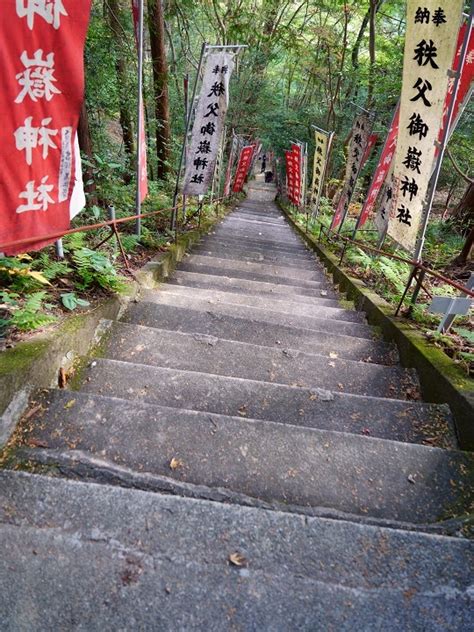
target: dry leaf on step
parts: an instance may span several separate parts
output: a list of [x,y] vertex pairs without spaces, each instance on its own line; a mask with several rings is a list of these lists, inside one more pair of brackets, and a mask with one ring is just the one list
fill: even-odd
[[170,462],[169,465],[170,469],[174,471],[178,469],[183,466],[183,462],[175,457],[173,457]]
[[246,567],[248,564],[247,560],[243,555],[238,552],[233,552],[235,553],[230,554],[228,559],[231,564],[235,566],[242,567]]

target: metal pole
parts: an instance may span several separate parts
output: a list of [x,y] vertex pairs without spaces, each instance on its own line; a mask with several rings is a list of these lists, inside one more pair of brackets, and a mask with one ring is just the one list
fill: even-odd
[[431,185],[428,192],[425,205],[425,210],[422,230],[418,239],[414,255],[414,260],[421,261],[421,255],[424,245],[427,227],[437,183],[439,176],[449,134],[449,132],[461,76],[465,61],[473,23],[474,15],[474,0],[471,1],[468,23],[464,39],[461,50],[459,67],[454,76],[455,77],[452,95],[449,105],[445,124],[443,129],[442,138],[439,144],[439,150],[434,171],[432,175]]
[[199,80],[205,53],[208,47],[207,43],[203,41],[200,57],[193,88],[192,97],[191,96],[189,111],[187,117],[186,125],[183,142],[181,150],[180,159],[176,177],[175,189],[173,199],[173,208],[171,218],[171,230],[175,230],[177,212],[176,207],[179,191],[180,178],[183,165],[188,136],[190,129],[192,114],[197,87]]
[[63,243],[62,239],[58,239],[55,243],[55,245],[56,255],[58,259],[64,259],[64,254]]
[[[143,0],[138,0],[138,26],[137,35],[138,57],[138,87],[137,110],[136,153],[136,214],[141,215],[141,196],[140,191],[141,169],[141,157],[140,136],[141,126],[143,125],[142,114],[143,80],[143,33],[144,11]],[[141,218],[137,218],[135,228],[135,232],[139,237],[141,234]]]

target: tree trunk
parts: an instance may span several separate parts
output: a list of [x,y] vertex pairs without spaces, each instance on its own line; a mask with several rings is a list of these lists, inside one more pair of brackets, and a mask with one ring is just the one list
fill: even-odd
[[369,60],[370,58],[369,67],[368,83],[367,104],[367,109],[371,109],[374,100],[373,95],[375,79],[375,15],[377,11],[377,0],[370,0],[369,19]]
[[[85,99],[82,105],[78,126],[77,133],[80,150],[84,153],[89,163],[93,163],[94,160],[92,142],[89,125],[88,114]],[[88,193],[88,204],[97,206],[98,202],[96,191],[96,186],[94,180],[94,175],[92,166],[83,164],[84,186],[85,191]]]
[[471,253],[474,242],[474,183],[470,182],[462,198],[457,206],[452,213],[451,218],[457,227],[466,237],[465,243],[460,253],[452,263],[456,265],[465,265]]
[[165,45],[165,30],[162,4],[161,0],[148,0],[148,14],[153,76],[155,109],[156,129],[157,175],[158,179],[164,179],[168,171],[168,166],[170,139],[170,118],[168,88],[168,69]]
[[474,245],[474,225],[470,231],[466,239],[463,247],[460,253],[453,262],[456,265],[462,266],[466,264],[471,253]]
[[130,91],[128,83],[126,61],[124,57],[122,48],[124,39],[123,30],[120,20],[121,10],[119,0],[107,0],[106,5],[108,12],[108,18],[111,31],[113,35],[116,53],[116,70],[120,96],[120,122],[125,150],[128,156],[130,168],[133,168],[135,157],[132,118],[128,101]]

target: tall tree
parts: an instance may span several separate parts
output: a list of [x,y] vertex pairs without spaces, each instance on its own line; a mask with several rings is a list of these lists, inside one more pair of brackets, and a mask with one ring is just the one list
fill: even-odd
[[133,167],[134,155],[134,141],[131,110],[129,100],[129,84],[127,70],[127,62],[125,56],[123,47],[124,37],[124,31],[121,20],[121,9],[120,0],[105,0],[105,6],[107,13],[110,28],[113,35],[116,57],[116,69],[118,84],[120,92],[120,112],[119,112],[125,150],[128,156],[130,167]]
[[157,178],[164,179],[168,171],[168,163],[170,148],[170,114],[168,90],[168,68],[165,44],[165,29],[162,0],[148,0],[148,20],[152,61],[156,126]]

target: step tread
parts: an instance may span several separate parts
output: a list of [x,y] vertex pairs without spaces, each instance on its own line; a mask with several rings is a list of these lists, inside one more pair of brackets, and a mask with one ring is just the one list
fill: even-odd
[[214,275],[196,271],[191,271],[179,269],[170,276],[168,283],[200,288],[205,289],[213,289],[235,293],[239,293],[251,295],[256,294],[260,296],[271,295],[314,305],[318,305],[341,308],[336,294],[326,280],[315,282],[313,287],[303,288],[270,282],[244,279],[233,277],[230,273],[225,275]]
[[[242,629],[336,629],[341,631],[395,629],[454,631],[468,629],[471,621],[469,583],[473,549],[463,540],[297,516],[82,482],[61,480],[23,473],[0,472],[2,501],[10,510],[0,528],[4,549],[0,563],[10,580],[0,593],[0,608],[10,629],[52,630],[76,624],[89,630],[120,629],[215,629],[236,626]],[[229,564],[229,556],[237,550],[248,560],[248,567],[240,569]]]
[[417,388],[414,371],[396,366],[379,365],[312,354],[290,349],[274,349],[242,342],[231,341],[196,333],[191,334],[111,321],[110,337],[104,353],[107,358],[150,365],[252,379],[284,384],[300,383],[308,387],[319,387],[366,395],[387,396],[404,399],[407,392]]
[[[365,323],[365,315],[361,312],[340,307],[326,306],[314,298],[311,302],[298,300],[298,297],[289,297],[277,294],[263,296],[247,294],[240,294],[222,290],[193,287],[189,285],[168,283],[162,286],[159,291],[164,294],[182,293],[192,297],[197,297],[201,300],[220,301],[231,304],[242,305],[294,315],[312,318],[312,317],[327,318],[346,322]],[[145,295],[150,296],[150,292]]]
[[188,333],[203,333],[221,338],[276,348],[290,348],[322,355],[334,354],[342,358],[387,364],[396,364],[398,357],[394,347],[382,342],[326,332],[316,332],[312,330],[268,323],[250,318],[244,318],[217,313],[209,309],[205,310],[142,301],[130,305],[122,318],[123,322]]
[[310,389],[299,386],[290,386],[232,377],[227,377],[193,371],[155,367],[116,360],[98,359],[93,361],[85,373],[81,391],[171,407],[210,412],[230,416],[240,416],[277,422],[420,443],[426,441],[433,444],[451,448],[455,445],[450,416],[446,406],[394,399],[359,396],[315,388]]
[[334,319],[300,316],[289,313],[281,312],[251,305],[244,305],[236,303],[225,303],[226,296],[205,294],[200,290],[190,288],[186,293],[178,286],[167,286],[167,291],[144,290],[140,293],[142,300],[159,305],[168,305],[209,312],[218,315],[236,316],[261,322],[289,327],[308,329],[319,332],[339,333],[365,339],[374,340],[374,330],[366,324],[361,322],[342,321]]
[[[86,451],[108,461],[134,470],[168,477],[184,482],[211,488],[222,488],[270,503],[275,502],[296,506],[321,507],[351,514],[410,523],[437,523],[452,507],[470,509],[469,471],[474,464],[474,455],[425,446],[246,418],[211,416],[207,414],[146,407],[136,408],[135,403],[52,391],[35,397],[34,408],[37,412],[29,416],[22,440],[50,449]],[[169,464],[174,457],[183,465],[172,471]]]

